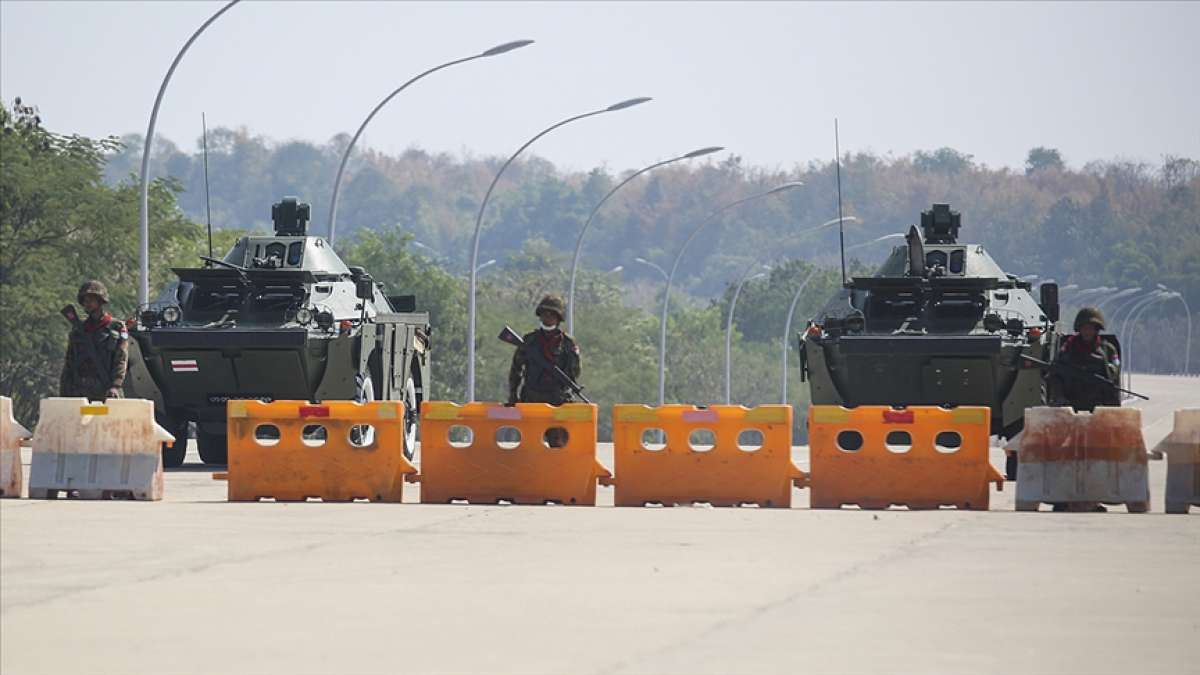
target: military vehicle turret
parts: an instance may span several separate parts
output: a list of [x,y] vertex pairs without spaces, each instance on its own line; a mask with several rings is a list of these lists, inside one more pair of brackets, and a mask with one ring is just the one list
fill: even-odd
[[1048,361],[1057,353],[1058,286],[1044,283],[1036,300],[1030,284],[1004,272],[980,245],[958,242],[962,216],[947,204],[937,204],[921,214],[921,233],[911,227],[904,246],[897,247],[872,277],[853,277],[799,336],[802,376],[810,382],[812,404],[836,405],[978,405],[992,408],[992,434],[1011,438],[1022,429],[1025,408],[1046,404],[1042,372],[1021,354]]
[[160,422],[181,440],[163,451],[167,467],[183,462],[189,422],[196,424],[198,450],[204,463],[219,464],[226,462],[226,402],[231,399],[368,400],[401,400],[406,404],[405,453],[412,457],[420,402],[430,386],[430,329],[428,313],[414,312],[414,296],[388,296],[363,268],[347,267],[324,238],[307,235],[310,206],[288,196],[271,208],[275,234],[242,236],[223,259],[203,257],[202,267],[172,269],[177,279],[169,283],[149,306],[142,309],[131,332],[130,368],[125,395],[154,399]]

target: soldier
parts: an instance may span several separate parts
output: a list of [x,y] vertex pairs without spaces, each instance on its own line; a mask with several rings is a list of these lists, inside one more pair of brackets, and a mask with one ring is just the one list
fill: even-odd
[[[524,344],[514,354],[509,376],[509,404],[522,403],[545,403],[560,405],[572,400],[571,391],[554,373],[548,366],[556,365],[570,378],[577,381],[581,371],[580,350],[573,338],[559,328],[566,312],[564,299],[548,294],[538,303],[535,313],[541,322],[541,327],[523,336]],[[566,441],[564,429],[551,428],[547,432],[545,442],[551,447],[562,447]]]
[[[1079,310],[1074,321],[1075,334],[1068,336],[1061,346],[1057,361],[1078,370],[1085,377],[1068,377],[1052,371],[1047,378],[1048,398],[1051,405],[1070,406],[1077,411],[1093,412],[1097,405],[1121,406],[1120,393],[1115,387],[1120,385],[1120,363],[1116,346],[1099,338],[1104,326],[1104,319],[1099,309],[1092,307],[1086,307]],[[1099,375],[1115,386],[1106,386],[1100,381],[1086,379],[1091,375]]]
[[72,323],[64,365],[60,380],[60,397],[85,397],[91,400],[103,400],[107,398],[120,398],[128,361],[128,333],[124,324],[106,311],[104,306],[109,302],[108,291],[101,282],[93,280],[82,284],[76,298],[87,314],[87,321],[80,321],[72,306],[65,307],[63,313]]
[[[571,379],[578,380],[581,371],[580,354],[579,348],[572,337],[559,328],[565,314],[565,303],[559,296],[547,295],[538,303],[535,313],[541,321],[540,327],[524,336],[524,347],[514,353],[509,378],[509,403],[524,402],[536,402],[560,405],[571,400],[571,392],[545,364],[557,365]],[[544,359],[534,358],[530,352],[535,349],[540,351]]]

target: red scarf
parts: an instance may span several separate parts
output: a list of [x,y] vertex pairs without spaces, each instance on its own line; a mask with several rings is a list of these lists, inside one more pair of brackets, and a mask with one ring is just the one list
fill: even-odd
[[1066,343],[1063,347],[1063,351],[1072,351],[1082,354],[1087,354],[1098,350],[1101,340],[1098,338],[1090,343],[1081,338],[1079,334],[1072,334],[1067,338]]
[[83,326],[85,332],[90,334],[95,332],[110,325],[114,318],[106,311],[99,319],[94,319],[90,316],[85,322]]
[[547,362],[553,364],[555,363],[555,359],[554,352],[562,340],[562,334],[561,330],[548,331],[540,330],[539,342]]

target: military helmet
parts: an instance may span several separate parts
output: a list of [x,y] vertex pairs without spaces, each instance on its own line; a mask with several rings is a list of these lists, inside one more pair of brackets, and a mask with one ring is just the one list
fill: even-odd
[[86,295],[93,295],[99,298],[100,302],[106,304],[110,302],[109,294],[104,284],[97,280],[88,280],[80,288],[77,294],[77,302],[82,304]]
[[547,310],[552,311],[558,314],[560,321],[565,319],[566,311],[565,301],[561,297],[554,295],[546,295],[541,300],[535,310],[535,315],[539,316],[543,310]]
[[1091,323],[1096,325],[1098,329],[1103,330],[1105,326],[1104,317],[1100,310],[1095,307],[1084,307],[1079,310],[1074,321],[1074,330],[1078,331],[1084,324]]

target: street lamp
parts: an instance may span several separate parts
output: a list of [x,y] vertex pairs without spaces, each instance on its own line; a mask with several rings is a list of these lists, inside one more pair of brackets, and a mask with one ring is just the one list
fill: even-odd
[[699,233],[705,225],[722,213],[734,207],[750,201],[784,192],[802,186],[802,182],[797,181],[782,184],[764,192],[759,193],[740,199],[714,210],[693,229],[682,245],[674,258],[670,272],[667,276],[664,294],[660,327],[659,386],[659,407],[665,403],[665,363],[667,324],[670,292],[674,276],[678,269],[679,264],[690,243]]
[[597,213],[606,201],[622,187],[641,175],[660,167],[676,162],[703,156],[724,150],[719,146],[712,146],[703,148],[669,159],[657,162],[635,172],[620,182],[601,198],[591,211],[578,235],[572,262],[567,302],[567,315],[568,332],[574,335],[574,312],[575,304],[574,300],[576,284],[576,277],[584,236]]
[[[1126,347],[1125,365],[1131,366],[1133,336],[1142,315],[1153,305],[1172,299],[1173,293],[1161,290],[1151,291],[1150,297],[1142,302],[1127,315],[1127,319],[1122,327],[1124,333],[1123,337]],[[1132,389],[1132,367],[1126,369],[1126,389]]]
[[[731,404],[731,344],[734,313],[739,296],[744,284],[748,281],[766,276],[765,271],[750,276],[750,272],[754,270],[759,265],[751,264],[740,277],[731,300],[727,320],[725,347],[725,405]],[[771,269],[766,265],[762,265],[762,269]]]
[[665,283],[669,276],[665,270],[660,266],[641,257],[636,257],[634,260],[639,263],[650,267],[658,272],[662,277]]
[[546,128],[535,135],[518,148],[504,163],[497,172],[489,186],[482,201],[478,212],[473,235],[470,262],[469,300],[468,307],[467,401],[473,403],[475,388],[475,340],[476,318],[476,274],[475,267],[477,263],[482,220],[490,196],[500,178],[511,163],[527,148],[539,139],[552,131],[569,123],[605,113],[622,110],[642,104],[652,99],[648,97],[638,97],[619,102],[608,107],[569,117]]
[[218,18],[241,0],[232,0],[216,12],[193,33],[174,58],[158,90],[149,120],[141,161],[140,178],[139,213],[139,278],[138,299],[139,305],[146,305],[149,301],[149,255],[148,184],[149,164],[158,111],[173,73],[187,51],[199,36],[204,31]]
[[1190,374],[1190,349],[1192,333],[1192,322],[1189,305],[1181,292],[1173,291],[1161,283],[1156,286],[1165,291],[1172,292],[1174,298],[1178,298],[1185,308],[1187,328],[1185,349],[1184,374]]
[[497,262],[496,259],[489,259],[489,260],[479,265],[476,269],[477,275],[481,271],[490,266],[495,264]]
[[518,40],[499,45],[478,54],[444,63],[420,73],[393,91],[375,106],[359,126],[343,153],[336,176],[330,205],[329,220],[329,235],[328,240],[331,246],[335,243],[337,209],[339,202],[339,194],[344,170],[353,149],[366,127],[378,112],[396,96],[409,86],[428,75],[451,66],[475,60],[500,55],[515,50],[533,43],[533,40]]
[[886,241],[905,238],[905,234],[901,233],[891,233],[869,241],[856,244],[846,248],[847,251],[859,249],[878,243]]

